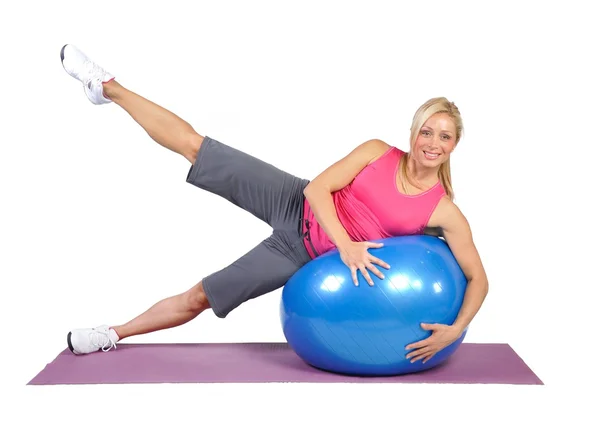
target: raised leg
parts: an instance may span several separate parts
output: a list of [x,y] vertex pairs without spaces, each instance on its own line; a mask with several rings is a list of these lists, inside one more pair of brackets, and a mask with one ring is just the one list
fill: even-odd
[[93,104],[99,105],[113,102],[119,105],[131,115],[157,143],[185,157],[193,164],[204,137],[198,134],[191,125],[171,112],[160,106],[125,88],[115,80],[114,76],[88,57],[85,53],[73,45],[67,44],[60,51],[61,62],[65,70],[69,75],[82,83],[86,95]]
[[148,134],[153,140],[170,150],[180,154],[193,164],[196,159],[197,154],[204,137],[197,133],[190,124],[170,111],[127,89],[114,79],[103,84],[104,95],[125,110]]

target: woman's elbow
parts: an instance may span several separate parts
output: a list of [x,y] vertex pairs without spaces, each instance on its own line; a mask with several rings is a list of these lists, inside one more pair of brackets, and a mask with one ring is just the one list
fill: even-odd
[[313,180],[308,183],[305,187],[303,191],[303,193],[306,197],[310,196],[313,192],[318,191],[325,190],[328,188],[327,187],[317,181]]
[[479,289],[482,293],[483,296],[486,297],[489,291],[489,283],[487,278],[485,274],[483,274],[470,279],[469,283],[474,283],[478,285]]

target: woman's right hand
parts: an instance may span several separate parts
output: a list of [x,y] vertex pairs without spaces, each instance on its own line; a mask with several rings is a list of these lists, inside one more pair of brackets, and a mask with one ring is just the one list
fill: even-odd
[[378,265],[386,269],[390,269],[390,265],[386,263],[382,260],[372,255],[368,251],[369,248],[379,248],[383,246],[383,243],[365,242],[357,242],[351,241],[338,248],[342,260],[350,269],[354,285],[358,286],[357,270],[361,270],[360,271],[370,286],[374,285],[368,270],[372,271],[376,275],[381,279],[384,279],[383,273],[374,265]]

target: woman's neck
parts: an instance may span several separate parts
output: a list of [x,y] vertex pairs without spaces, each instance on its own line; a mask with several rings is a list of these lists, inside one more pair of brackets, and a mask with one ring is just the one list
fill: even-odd
[[432,168],[428,168],[420,166],[418,164],[410,154],[407,159],[408,159],[408,167],[407,169],[410,180],[411,180],[426,188],[428,188],[434,185],[439,181],[438,173],[439,167]]

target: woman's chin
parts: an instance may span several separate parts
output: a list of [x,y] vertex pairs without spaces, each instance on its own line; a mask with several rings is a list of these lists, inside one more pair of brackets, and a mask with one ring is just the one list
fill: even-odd
[[420,158],[419,163],[422,167],[429,168],[436,168],[440,166],[443,162],[440,157],[434,160]]

